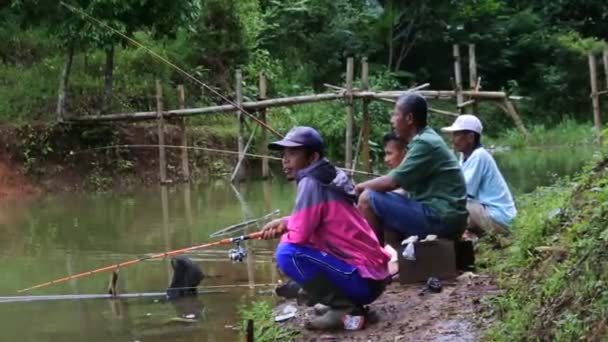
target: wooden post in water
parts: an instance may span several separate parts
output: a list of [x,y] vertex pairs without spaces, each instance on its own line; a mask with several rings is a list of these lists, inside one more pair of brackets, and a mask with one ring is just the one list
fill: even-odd
[[[244,115],[241,110],[237,110],[238,130],[238,144],[239,160],[243,158],[244,148]],[[238,106],[241,106],[243,102],[242,85],[242,70],[237,68],[235,79],[235,87],[236,97],[235,101]],[[236,165],[239,166],[239,170],[235,170],[237,179],[241,179],[244,174],[240,168],[240,165]]]
[[188,241],[191,246],[194,243],[193,240],[193,234],[192,234],[194,219],[193,220],[192,207],[191,186],[190,182],[182,184],[183,188],[184,202],[184,208],[185,220],[187,224],[188,230]]
[[352,168],[352,164],[353,138],[353,133],[354,119],[352,95],[353,90],[354,70],[354,58],[350,56],[347,60],[346,79],[346,112],[347,116],[346,125],[345,152],[345,168],[350,169]]
[[167,180],[167,174],[165,145],[164,124],[163,109],[162,88],[160,80],[156,80],[156,93],[157,125],[158,133],[159,155],[159,168],[160,180],[161,184],[166,184]]
[[245,342],[254,342],[254,322],[252,319],[248,319],[247,321],[246,330],[246,337]]
[[454,69],[455,94],[456,95],[457,105],[460,114],[463,114],[463,109],[460,105],[464,102],[462,91],[462,80],[461,63],[460,50],[458,44],[453,45]]
[[[469,44],[469,55],[468,53],[469,61],[469,85],[471,91],[477,91],[478,87],[477,82],[478,82],[477,69],[476,57],[475,44]],[[478,105],[476,100],[472,100],[475,101],[471,104],[470,111],[473,115],[478,115]]]
[[[182,170],[182,174],[185,181],[190,181],[190,175],[189,164],[188,149],[186,148],[188,145],[187,133],[186,124],[186,118],[182,118],[179,122],[180,131],[181,137],[181,141],[180,145],[183,147],[181,151]],[[179,109],[185,109],[185,93],[183,85],[178,85],[177,89],[178,93],[178,101]]]
[[[370,155],[369,138],[370,140],[370,129],[369,106],[369,100],[363,99],[362,104],[362,120],[361,127],[362,133],[361,137],[362,141],[362,145],[361,156],[363,164],[363,169],[367,172],[371,172]],[[367,57],[362,58],[361,85],[362,91],[367,91],[369,88],[369,66]]]
[[595,56],[593,52],[588,52],[588,59],[590,75],[591,94],[594,119],[596,138],[596,143],[601,143],[601,118],[599,98],[598,90],[597,77],[597,61]]
[[608,48],[607,48],[603,50],[603,62],[605,78],[605,84],[606,82],[605,90],[608,91]]
[[[160,187],[161,195],[162,217],[162,227],[163,231],[164,247],[166,251],[172,250],[171,245],[170,219],[169,203],[168,190],[164,185]],[[171,281],[172,268],[170,258],[165,258],[166,262],[165,262],[167,273],[167,284]]]
[[504,106],[503,110],[511,117],[517,127],[524,137],[526,139],[530,138],[529,137],[529,133],[525,127],[512,102],[507,96],[504,101]]
[[[265,100],[267,97],[267,81],[266,76],[264,72],[260,72],[259,77],[259,83],[258,85],[259,89],[259,93],[258,100]],[[262,125],[261,138],[261,154],[265,156],[268,155],[267,138],[267,129]],[[266,158],[262,158],[262,178],[267,179],[269,175],[269,160]],[[265,124],[267,123],[266,114],[266,108],[262,108],[259,110],[260,120]]]

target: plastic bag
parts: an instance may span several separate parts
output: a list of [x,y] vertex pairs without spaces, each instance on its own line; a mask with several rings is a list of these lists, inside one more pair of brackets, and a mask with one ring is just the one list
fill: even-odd
[[402,256],[407,260],[414,261],[416,260],[415,253],[414,243],[418,241],[418,236],[411,236],[407,239],[401,242],[401,244],[406,246],[402,252]]
[[385,251],[387,251],[391,256],[391,258],[389,262],[397,262],[398,260],[398,252],[391,246],[387,244],[384,247]]
[[428,242],[437,240],[437,236],[435,235],[427,235],[424,240],[420,241],[423,242]]

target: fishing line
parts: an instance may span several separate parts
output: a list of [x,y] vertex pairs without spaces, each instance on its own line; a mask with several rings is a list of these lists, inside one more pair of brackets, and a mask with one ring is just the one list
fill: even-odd
[[[208,152],[228,154],[239,156],[243,155],[248,157],[257,158],[266,158],[275,161],[282,161],[282,158],[266,155],[247,153],[242,154],[237,151],[219,149],[203,147],[191,146],[169,145],[147,144],[122,144],[118,145],[112,145],[90,148],[77,151],[70,151],[68,155],[72,156],[89,153],[93,151],[114,149],[123,148],[157,148],[162,146],[166,148],[200,150]],[[379,177],[380,175],[363,171],[337,167],[338,168],[344,171],[372,177]]]

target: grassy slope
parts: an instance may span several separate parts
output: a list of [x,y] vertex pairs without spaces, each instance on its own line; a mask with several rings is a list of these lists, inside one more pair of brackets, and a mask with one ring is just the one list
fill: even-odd
[[[488,244],[481,246],[481,260],[496,277],[499,285],[505,292],[490,300],[490,306],[498,317],[487,333],[486,339],[500,341],[529,340],[548,340],[571,341],[580,339],[597,340],[608,337],[608,231],[606,223],[608,219],[608,157],[604,157],[595,166],[586,168],[574,182],[564,181],[553,187],[540,189],[519,199],[519,216],[513,228],[513,241],[509,247],[501,251],[492,250]],[[540,246],[552,246],[565,252],[543,252],[536,250]]]

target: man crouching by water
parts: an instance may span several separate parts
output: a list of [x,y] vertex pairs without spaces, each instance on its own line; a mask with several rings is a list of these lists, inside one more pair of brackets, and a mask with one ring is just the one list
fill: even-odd
[[309,303],[321,303],[314,307],[319,315],[308,322],[306,327],[315,330],[338,329],[344,328],[353,330],[363,328],[364,306],[374,301],[383,292],[388,275],[387,266],[390,256],[381,247],[372,229],[360,214],[355,206],[354,186],[343,171],[336,169],[323,155],[323,140],[315,129],[308,127],[294,127],[283,140],[269,144],[269,148],[283,151],[283,170],[288,180],[294,180],[298,183],[295,206],[290,216],[272,221],[264,227],[264,238],[268,239],[283,235],[276,251],[277,263],[282,272],[299,284],[306,293]]

